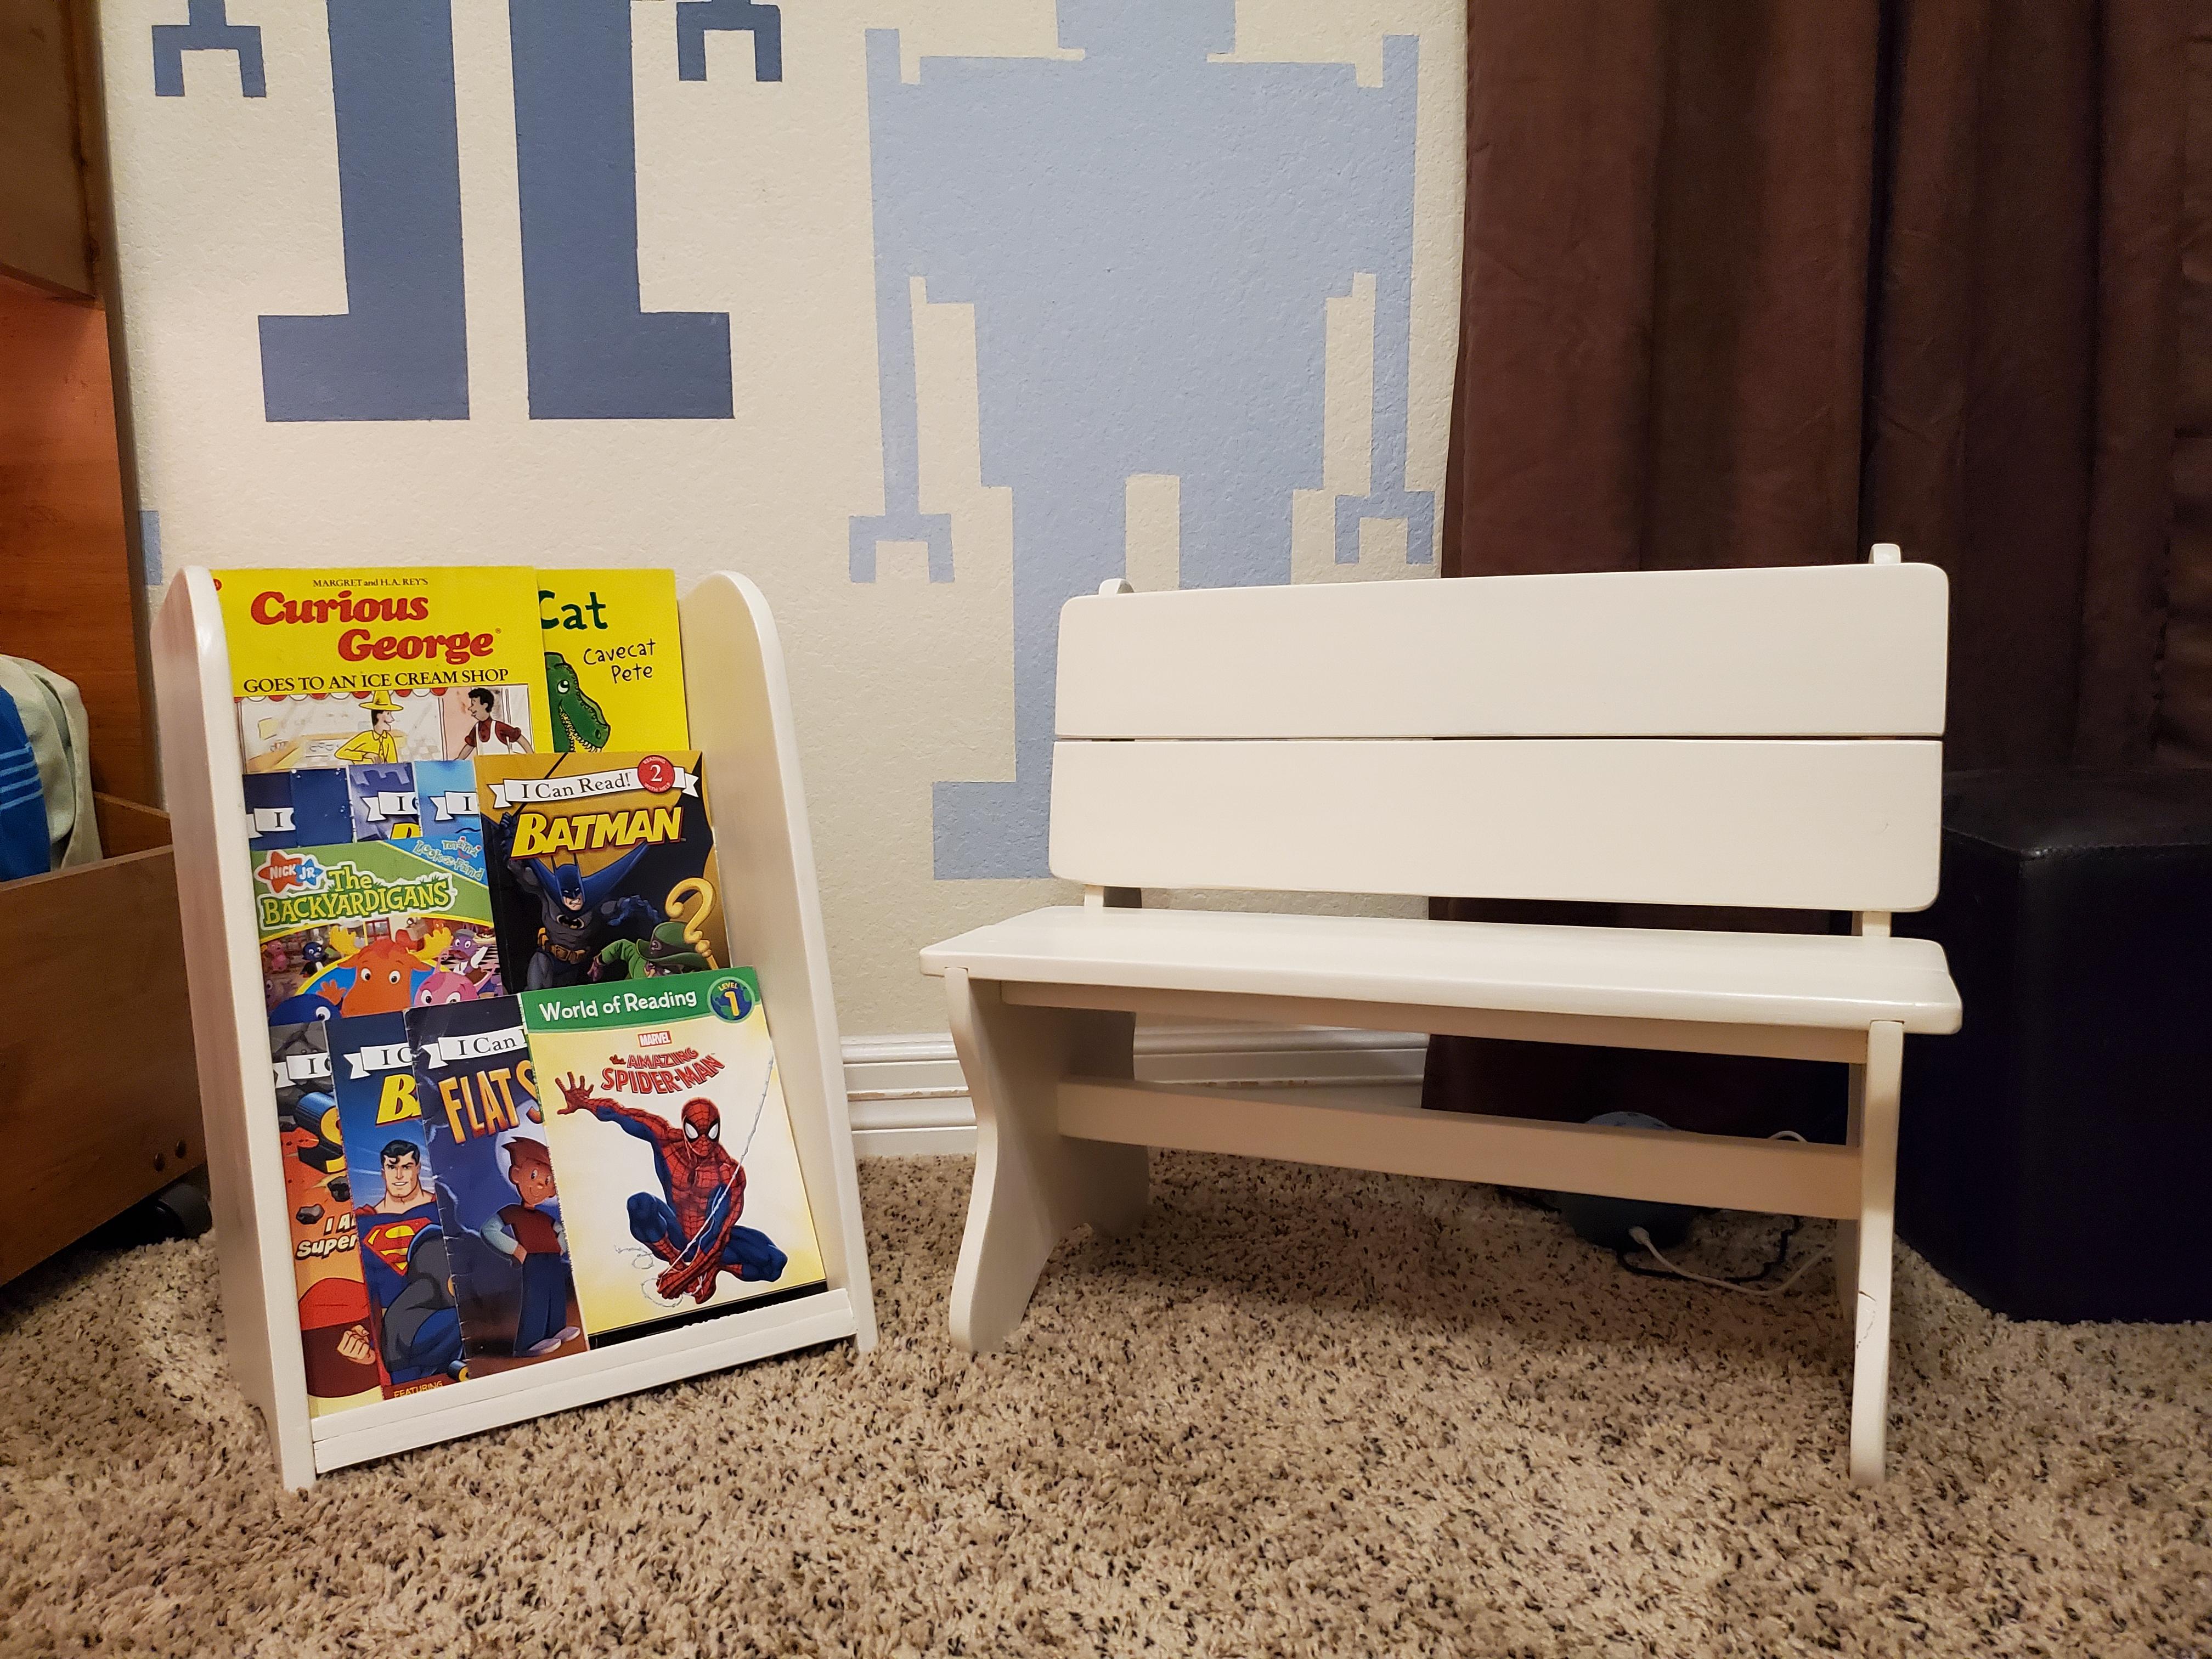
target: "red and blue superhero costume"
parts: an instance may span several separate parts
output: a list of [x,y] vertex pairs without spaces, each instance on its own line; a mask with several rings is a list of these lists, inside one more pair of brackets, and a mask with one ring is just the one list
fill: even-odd
[[397,1385],[455,1373],[463,1355],[459,1316],[447,1287],[449,1274],[446,1244],[435,1199],[426,1194],[422,1202],[398,1214],[364,1207],[356,1209],[356,1236],[366,1287],[378,1311],[381,1352],[387,1376]]
[[561,1079],[565,1113],[584,1110],[652,1145],[661,1195],[641,1192],[632,1194],[627,1204],[631,1234],[665,1265],[654,1286],[661,1298],[674,1302],[688,1293],[702,1305],[712,1298],[720,1272],[727,1270],[740,1281],[771,1282],[781,1277],[788,1257],[764,1233],[736,1224],[744,1206],[745,1176],[743,1167],[720,1145],[720,1110],[702,1097],[684,1103],[677,1125],[647,1112],[592,1097],[588,1083],[578,1076]]

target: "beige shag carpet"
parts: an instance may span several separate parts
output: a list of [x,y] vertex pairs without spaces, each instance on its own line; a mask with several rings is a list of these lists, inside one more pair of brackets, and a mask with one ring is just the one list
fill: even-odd
[[[1132,1240],[1074,1240],[1054,1260],[1010,1352],[972,1360],[951,1346],[943,1316],[969,1170],[964,1159],[879,1161],[861,1167],[884,1342],[872,1355],[817,1350],[337,1474],[304,1497],[279,1490],[258,1425],[225,1375],[211,1249],[204,1243],[64,1257],[0,1294],[0,1638],[6,1654],[331,1655],[1056,1654],[1592,1656],[1984,1654],[2212,1656],[2212,1328],[2009,1325],[1982,1312],[1908,1254],[1901,1259],[1891,1483],[1870,1494],[1844,1483],[1844,1339],[1825,1267],[1778,1305],[1629,1275],[1544,1214],[1487,1189],[1203,1158],[1155,1157],[1155,1212]],[[1739,1270],[1761,1255],[1777,1224],[1735,1216],[1704,1223],[1688,1253]]]

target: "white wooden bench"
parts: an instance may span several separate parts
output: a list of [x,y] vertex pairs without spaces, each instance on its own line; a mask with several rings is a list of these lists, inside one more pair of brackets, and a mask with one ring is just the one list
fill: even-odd
[[[1148,1146],[1241,1153],[1370,1170],[1838,1219],[1838,1272],[1856,1319],[1849,1468],[1860,1482],[1883,1471],[1895,1159],[1903,1035],[1955,1030],[1960,1008],[1939,945],[1890,935],[1889,914],[1925,907],[1936,893],[1948,589],[1942,573],[1881,546],[1865,566],[1554,575],[1132,594],[1121,583],[1062,611],[1049,858],[1055,874],[1087,885],[1085,905],[1040,909],[925,950],[924,971],[941,976],[978,1123],[978,1165],[951,1301],[953,1337],[969,1350],[991,1349],[1019,1322],[1048,1253],[1080,1223],[1120,1233],[1146,1207]],[[1849,1144],[1830,1146],[1440,1113],[1359,1091],[1176,1088],[1133,1080],[1136,1014],[1356,1027],[1829,1060],[1851,1068]],[[1142,909],[1147,886],[1801,908],[1856,914],[1851,936],[1496,925],[1417,920]]]

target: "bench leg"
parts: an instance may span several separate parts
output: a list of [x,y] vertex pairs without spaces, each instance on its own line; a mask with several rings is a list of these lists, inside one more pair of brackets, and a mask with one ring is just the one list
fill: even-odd
[[1128,1079],[1133,1073],[1133,1015],[1020,1006],[1005,1004],[995,981],[973,982],[957,968],[945,975],[951,1031],[975,1109],[977,1149],[974,1185],[951,1293],[951,1325],[954,1341],[972,1352],[999,1347],[1022,1317],[1043,1265],[1059,1242],[1082,1223],[1118,1234],[1135,1225],[1149,1201],[1147,1149],[1069,1139],[1057,1131],[1057,1084],[1069,1074]]
[[[1839,1308],[1847,1322],[1856,1322],[1857,1304],[1857,1260],[1860,1230],[1856,1220],[1838,1220],[1835,1226],[1835,1237],[1832,1252]],[[1856,1150],[1862,1146],[1866,1068],[1863,1064],[1848,1066],[1848,1090],[1847,1144]]]
[[1854,1291],[1855,1334],[1849,1467],[1852,1480],[1862,1486],[1879,1485],[1884,1477],[1893,1245],[1893,1210],[1904,1027],[1896,1022],[1878,1022],[1870,1028],[1867,1064],[1854,1079],[1851,1137],[1861,1160],[1861,1212],[1838,1246],[1852,1245],[1850,1263]]

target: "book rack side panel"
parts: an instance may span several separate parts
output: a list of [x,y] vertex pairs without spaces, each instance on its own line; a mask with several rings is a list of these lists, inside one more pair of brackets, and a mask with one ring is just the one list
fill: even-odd
[[725,571],[707,576],[682,603],[681,619],[692,744],[702,754],[724,887],[725,917],[734,960],[756,967],[769,1012],[796,1145],[830,1285],[850,1295],[857,1346],[865,1352],[875,1344],[875,1317],[859,1198],[839,1034],[784,659],[767,599],[748,579]]
[[204,568],[181,571],[165,597],[152,641],[163,776],[173,828],[177,881],[229,1357],[234,1376],[269,1426],[284,1484],[303,1488],[313,1480],[314,1466],[295,1290],[257,945],[251,929],[250,858],[228,658],[213,579]]

